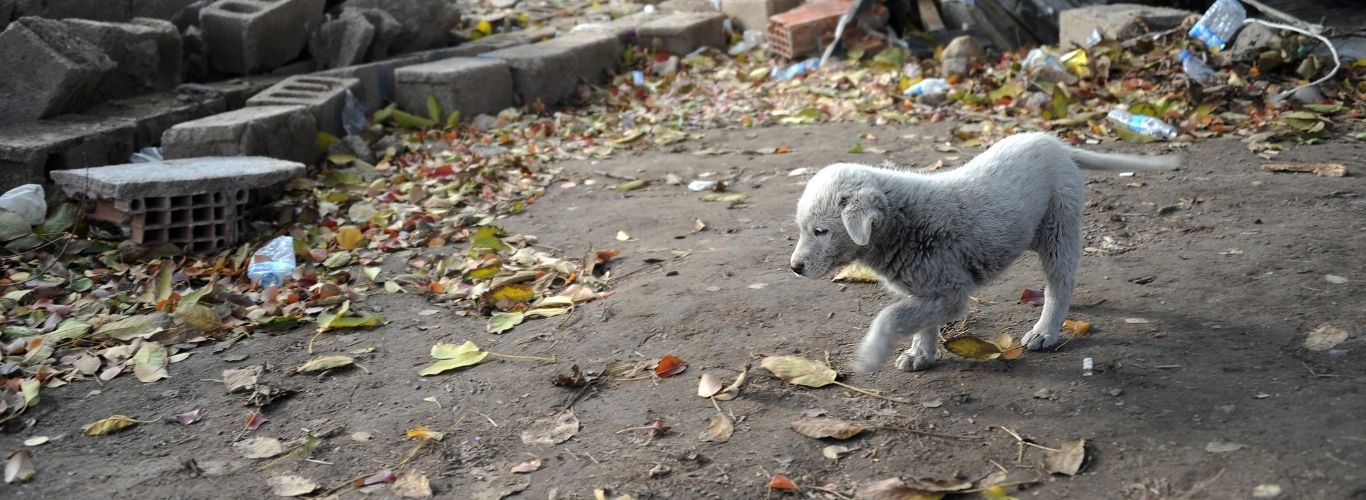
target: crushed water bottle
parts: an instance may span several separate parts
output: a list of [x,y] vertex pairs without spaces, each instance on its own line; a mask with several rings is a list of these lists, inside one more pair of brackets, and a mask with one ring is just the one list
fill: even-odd
[[358,134],[369,128],[366,107],[360,100],[349,88],[345,93],[345,99],[342,112],[343,129],[348,136]]
[[1027,79],[1031,83],[1037,82],[1052,83],[1062,83],[1071,84],[1077,82],[1077,77],[1067,70],[1061,61],[1059,56],[1045,49],[1035,48],[1027,54],[1021,65]]
[[749,51],[762,45],[765,39],[765,35],[763,31],[750,29],[744,31],[742,40],[731,46],[728,50],[728,54],[732,56],[736,56]]
[[913,85],[907,88],[904,94],[911,96],[943,94],[950,90],[950,86],[946,80],[941,78],[924,79]]
[[280,236],[273,239],[252,255],[247,271],[248,278],[263,287],[277,286],[283,283],[285,279],[292,275],[296,266],[296,262],[292,236]]
[[780,68],[776,66],[770,71],[770,78],[775,81],[784,81],[789,80],[803,74],[814,71],[820,67],[820,58],[812,58],[801,62],[793,64],[784,68]]
[[26,184],[14,188],[0,195],[0,211],[8,211],[17,214],[31,226],[41,224],[44,220],[47,210],[45,194],[43,187],[37,184]]
[[1183,70],[1193,81],[1204,87],[1209,87],[1218,85],[1221,79],[1217,73],[1198,57],[1186,50],[1182,50],[1179,55]]
[[135,153],[130,157],[130,163],[142,163],[162,161],[164,159],[160,147],[147,147]]
[[1233,37],[1246,19],[1246,10],[1238,0],[1217,0],[1188,32],[1189,36],[1197,39],[1204,43],[1212,51],[1222,50],[1226,44],[1232,41]]
[[1174,127],[1155,117],[1133,114],[1123,110],[1111,110],[1107,115],[1108,120],[1118,126],[1122,126],[1133,132],[1150,137],[1173,139],[1178,135],[1178,130]]

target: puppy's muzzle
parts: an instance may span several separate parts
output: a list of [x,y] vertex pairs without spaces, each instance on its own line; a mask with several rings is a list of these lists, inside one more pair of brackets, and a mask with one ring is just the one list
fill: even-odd
[[800,276],[804,276],[803,272],[805,268],[804,263],[796,262],[798,263],[791,263],[790,268],[796,275]]

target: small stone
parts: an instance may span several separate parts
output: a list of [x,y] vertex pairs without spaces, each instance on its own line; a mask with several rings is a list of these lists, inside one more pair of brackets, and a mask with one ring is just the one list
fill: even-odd
[[1253,490],[1253,497],[1258,498],[1273,498],[1277,497],[1282,493],[1282,489],[1279,485],[1273,484],[1263,484],[1256,486]]
[[1324,276],[1325,280],[1330,283],[1335,284],[1344,284],[1348,282],[1348,280],[1346,277],[1335,275],[1329,274]]
[[1113,388],[1108,391],[1108,395],[1115,396],[1119,396],[1123,394],[1123,390],[1120,388]]
[[1041,388],[1033,394],[1033,397],[1039,399],[1052,399],[1054,396],[1054,392],[1047,388]]

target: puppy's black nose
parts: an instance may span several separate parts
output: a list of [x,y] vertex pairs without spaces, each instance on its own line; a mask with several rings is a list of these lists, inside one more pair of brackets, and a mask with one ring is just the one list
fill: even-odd
[[802,275],[804,268],[804,263],[795,263],[790,265],[791,270],[798,275]]

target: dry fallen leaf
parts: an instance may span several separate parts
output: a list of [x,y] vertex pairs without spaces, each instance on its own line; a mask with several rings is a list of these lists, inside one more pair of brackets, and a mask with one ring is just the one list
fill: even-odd
[[829,367],[816,361],[799,356],[772,356],[764,358],[761,362],[761,366],[788,383],[810,387],[822,387],[834,382],[837,375],[835,371]]
[[1268,163],[1262,165],[1263,169],[1272,172],[1299,173],[1312,173],[1318,176],[1324,176],[1343,177],[1347,175],[1348,171],[1346,165],[1338,163]]
[[1239,443],[1221,441],[1212,441],[1206,445],[1205,450],[1211,453],[1229,453],[1246,447],[1246,445]]
[[939,500],[946,494],[942,492],[932,492],[907,486],[900,478],[890,478],[870,483],[860,488],[856,493],[856,498],[863,500]]
[[438,343],[431,348],[430,355],[438,361],[418,372],[420,376],[427,376],[440,374],[450,370],[474,365],[481,362],[487,357],[488,353],[480,350],[472,341],[467,341],[459,345],[447,343]]
[[444,437],[444,432],[433,431],[424,425],[420,424],[406,431],[406,437],[430,441],[441,441]]
[[336,239],[338,246],[345,250],[349,250],[357,248],[363,239],[363,235],[359,227],[348,225],[337,228]]
[[6,462],[3,479],[5,483],[22,483],[30,481],[36,475],[36,469],[32,460],[32,455],[29,450],[21,449],[10,454]]
[[119,431],[138,423],[129,417],[121,415],[113,415],[83,427],[84,434],[93,436],[104,435]]
[[1085,321],[1064,320],[1062,327],[1062,331],[1069,332],[1076,336],[1085,336],[1089,331],[1090,327],[1090,323]]
[[1045,471],[1050,474],[1061,474],[1072,476],[1078,473],[1084,465],[1086,456],[1085,447],[1085,438],[1065,442],[1060,445],[1057,452],[1049,452],[1045,460]]
[[731,400],[737,397],[746,380],[747,373],[751,366],[747,364],[743,371],[738,375],[736,380],[731,384],[723,389],[718,393],[714,395],[714,399],[725,401]]
[[394,494],[404,498],[429,498],[433,495],[428,478],[423,474],[416,472],[410,471],[398,477],[394,483],[390,487]]
[[223,370],[222,375],[228,393],[233,393],[246,391],[250,391],[256,386],[258,378],[263,370],[263,366],[257,365],[244,368]]
[[823,448],[822,451],[822,455],[827,458],[834,460],[840,459],[844,455],[854,450],[846,446],[838,445],[831,445]]
[[199,408],[188,412],[165,417],[168,423],[178,423],[182,425],[189,425],[199,421],[202,417],[202,412]]
[[530,444],[555,445],[568,440],[579,431],[579,421],[571,410],[565,410],[549,416],[538,419],[520,434],[523,443]]
[[875,283],[879,280],[876,275],[870,268],[863,264],[857,263],[853,263],[841,268],[837,274],[832,279],[832,281],[839,282],[850,282]]
[[518,473],[522,474],[538,471],[542,464],[542,459],[534,459],[532,460],[520,463],[514,466],[509,470],[513,473]]
[[1001,359],[1010,360],[1016,359],[1022,355],[1025,349],[1023,345],[1012,337],[1009,333],[1003,333],[991,342],[1001,351]]
[[354,359],[348,356],[336,355],[330,356],[323,356],[315,358],[298,367],[295,372],[301,373],[330,370],[350,366],[354,364]]
[[825,417],[812,418],[804,417],[790,423],[791,428],[799,433],[812,438],[825,438],[846,439],[856,436],[868,428],[837,419]]
[[232,447],[245,458],[252,459],[271,458],[284,453],[284,448],[282,443],[276,438],[264,437],[255,437],[241,441],[232,444]]
[[1026,304],[1038,306],[1044,305],[1045,299],[1044,291],[1025,288],[1022,293],[1019,302],[1021,304]]
[[703,373],[700,378],[697,393],[698,397],[708,398],[713,396],[722,390],[722,381],[709,373]]
[[798,487],[793,481],[786,476],[781,474],[777,474],[772,477],[768,486],[770,489],[779,491],[792,492],[796,491]]
[[647,428],[649,438],[653,439],[657,439],[669,433],[673,429],[661,419],[655,419]]
[[275,495],[283,497],[292,497],[304,495],[315,491],[318,487],[317,483],[309,479],[293,475],[275,476],[267,480],[267,484]]
[[721,413],[717,413],[711,417],[707,426],[699,435],[699,439],[704,442],[711,442],[722,443],[728,441],[733,433],[733,420],[729,417]]
[[1001,356],[1001,350],[998,345],[970,336],[960,336],[945,341],[944,346],[948,351],[961,357],[969,359],[986,360],[995,359]]
[[687,363],[673,355],[667,355],[660,359],[655,368],[655,374],[657,377],[664,378],[672,376],[682,372],[687,369]]
[[1305,348],[1311,351],[1324,351],[1329,350],[1346,340],[1350,335],[1344,330],[1333,325],[1323,324],[1307,334],[1303,344]]

